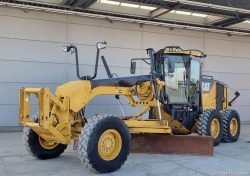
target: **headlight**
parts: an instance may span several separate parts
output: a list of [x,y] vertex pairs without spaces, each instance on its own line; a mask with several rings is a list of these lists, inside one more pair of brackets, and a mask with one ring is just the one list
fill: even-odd
[[107,43],[104,41],[102,42],[98,42],[97,45],[98,50],[99,49],[103,49],[107,47]]
[[62,48],[64,52],[69,52],[71,48],[68,46],[63,46]]

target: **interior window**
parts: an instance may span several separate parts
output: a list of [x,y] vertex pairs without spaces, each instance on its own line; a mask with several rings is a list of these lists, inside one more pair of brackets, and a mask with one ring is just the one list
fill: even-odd
[[193,97],[193,101],[197,103],[198,103],[198,97],[200,97],[195,94],[197,94],[196,91],[200,89],[199,88],[198,84],[200,80],[200,62],[196,61],[198,60],[193,59],[191,60],[190,71],[190,94],[192,99]]
[[191,66],[190,77],[190,81],[191,85],[194,84],[196,84],[200,79],[200,63],[197,61],[193,59],[191,61]]

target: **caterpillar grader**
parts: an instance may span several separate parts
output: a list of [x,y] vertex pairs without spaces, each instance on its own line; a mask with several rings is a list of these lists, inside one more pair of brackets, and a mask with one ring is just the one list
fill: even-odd
[[[216,80],[211,76],[202,75],[202,58],[207,57],[204,53],[198,50],[183,50],[177,46],[166,47],[156,52],[150,48],[146,50],[148,57],[131,59],[130,72],[135,75],[136,70],[136,63],[143,62],[149,65],[151,71],[146,75],[140,75],[125,77],[118,77],[112,74],[104,57],[101,56],[108,78],[104,79],[96,79],[98,68],[100,51],[106,47],[106,42],[98,42],[96,46],[97,50],[94,74],[83,76],[79,75],[78,51],[76,46],[72,45],[63,47],[63,51],[74,53],[76,62],[76,74],[79,80],[71,81],[60,85],[53,94],[49,88],[20,88],[20,107],[19,122],[21,126],[24,126],[23,133],[23,137],[26,148],[32,155],[40,159],[49,159],[57,157],[63,153],[72,140],[78,141],[78,150],[80,158],[86,167],[92,170],[103,173],[111,172],[120,168],[128,158],[131,142],[130,140],[131,134],[156,134],[167,135],[180,134],[184,135],[193,133],[197,133],[202,136],[211,136],[214,140],[214,145],[218,145],[221,141],[228,142],[234,142],[238,140],[240,133],[240,118],[238,112],[230,108],[240,94],[236,90],[234,99],[229,100],[229,87],[225,84]],[[121,103],[120,106],[123,116],[103,114],[94,115],[93,117],[86,117],[85,113],[85,108],[92,99],[99,95],[110,95],[119,100],[120,96],[126,96],[129,106],[136,107],[141,107],[141,109],[137,114],[126,116]],[[30,104],[33,95],[37,96],[38,106],[38,111],[36,117],[32,119]]]

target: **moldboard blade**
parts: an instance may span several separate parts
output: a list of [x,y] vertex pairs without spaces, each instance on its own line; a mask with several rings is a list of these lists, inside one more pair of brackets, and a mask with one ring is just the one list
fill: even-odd
[[205,136],[180,135],[175,135],[153,134],[131,134],[131,147],[130,151],[133,153],[140,153],[161,154],[185,154],[196,155],[213,156],[214,150],[214,143],[213,138]]

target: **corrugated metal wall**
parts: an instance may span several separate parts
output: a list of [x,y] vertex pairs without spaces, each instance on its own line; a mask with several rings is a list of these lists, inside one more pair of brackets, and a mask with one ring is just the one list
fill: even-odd
[[[249,37],[234,36],[229,37],[223,34],[209,33],[179,29],[171,30],[167,28],[118,22],[111,23],[107,21],[95,19],[31,11],[25,12],[21,10],[0,7],[0,12],[0,122],[0,126],[14,126],[18,125],[18,88],[31,86],[40,87],[48,86],[54,91],[56,87],[60,84],[70,80],[76,79],[75,72],[74,58],[69,54],[63,53],[61,47],[67,43],[72,43],[78,46],[82,74],[92,74],[95,57],[95,43],[98,41],[106,40],[109,47],[102,52],[111,68],[111,71],[116,73],[120,76],[125,76],[129,75],[129,62],[132,57],[137,57],[146,56],[145,49],[149,47],[159,49],[168,45],[178,45],[186,49],[200,49],[209,55],[204,61],[204,70],[206,74],[212,74],[215,78],[227,83],[232,87],[232,91],[239,90],[242,95],[235,105],[235,107],[240,113],[244,121],[250,121],[247,112],[250,106],[250,80],[249,82],[250,66],[250,41]],[[102,96],[95,98],[86,109],[88,115],[98,113],[121,114],[119,107],[116,103],[114,97]],[[137,70],[137,74],[145,74],[147,70],[144,65],[140,65]],[[129,107],[122,98],[127,114],[132,114],[136,110]],[[102,65],[99,70],[98,77],[107,77]],[[34,102],[32,106],[34,112],[36,106]]]

